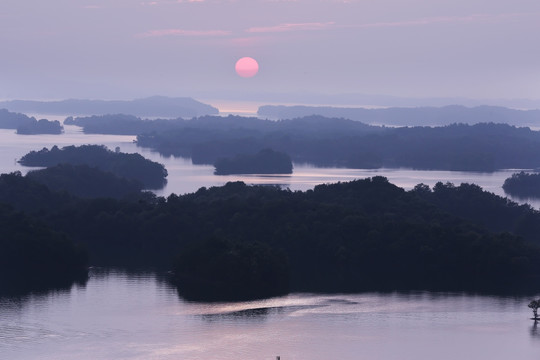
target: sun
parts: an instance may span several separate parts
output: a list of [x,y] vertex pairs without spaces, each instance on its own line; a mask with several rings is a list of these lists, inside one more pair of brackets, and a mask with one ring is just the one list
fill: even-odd
[[258,73],[259,67],[258,62],[254,59],[250,57],[241,57],[236,63],[235,67],[236,73],[240,76],[245,78],[249,78],[254,76]]

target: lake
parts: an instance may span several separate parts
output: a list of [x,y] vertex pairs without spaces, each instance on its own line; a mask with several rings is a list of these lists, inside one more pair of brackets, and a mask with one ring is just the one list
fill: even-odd
[[[453,183],[457,185],[463,182],[475,183],[486,190],[502,196],[506,196],[502,188],[505,179],[518,170],[512,169],[489,173],[415,170],[411,169],[364,169],[322,168],[306,164],[294,164],[293,175],[258,176],[254,175],[237,175],[217,176],[213,174],[214,167],[210,165],[193,165],[190,159],[163,156],[146,148],[137,147],[134,141],[136,136],[88,134],[84,134],[79,127],[67,125],[63,135],[17,135],[14,130],[0,128],[0,173],[20,171],[24,174],[32,168],[19,165],[16,161],[29,151],[50,148],[54,145],[63,146],[89,144],[102,144],[113,150],[118,146],[123,153],[138,153],[152,160],[164,164],[168,171],[168,183],[162,190],[153,191],[160,196],[167,196],[172,193],[183,194],[194,192],[201,187],[221,186],[230,181],[243,181],[248,184],[279,185],[295,190],[303,190],[311,189],[318,184],[352,180],[381,175],[387,177],[389,181],[407,190],[422,182],[432,187],[439,181]],[[519,203],[527,202],[536,208],[540,208],[540,199],[522,199],[509,197]]]
[[74,286],[71,290],[16,298],[0,298],[0,352],[2,359],[33,360],[122,360],[180,359],[185,360],[274,360],[278,355],[284,360],[369,359],[399,360],[514,359],[537,359],[540,352],[540,332],[530,319],[532,312],[526,307],[531,298],[471,295],[456,293],[370,293],[346,295],[295,294],[266,300],[234,303],[189,303],[179,297],[174,289],[153,273],[129,274],[118,271],[105,272],[94,269],[86,286]]
[[[175,359],[220,360],[274,359],[279,355],[281,360],[366,359],[402,360],[509,359],[537,359],[540,352],[540,332],[530,319],[531,311],[526,307],[531,297],[501,297],[451,293],[371,293],[347,295],[296,294],[260,301],[233,303],[193,303],[184,301],[161,277],[153,273],[128,274],[123,272],[92,269],[86,286],[74,285],[71,289],[15,298],[0,298],[0,358],[27,360]],[[306,190],[318,184],[382,175],[397,185],[409,189],[421,182],[432,186],[439,181],[456,183],[473,182],[494,193],[504,195],[501,184],[513,171],[507,170],[490,173],[474,173],[401,169],[358,170],[353,169],[321,168],[303,164],[295,164],[294,174],[287,176],[214,176],[212,166],[192,165],[189,159],[166,157],[134,145],[134,136],[84,135],[78,127],[66,126],[63,135],[16,135],[14,131],[0,129],[0,173],[19,171],[25,173],[30,169],[19,165],[16,161],[29,151],[57,145],[103,144],[112,149],[118,146],[125,152],[137,152],[166,166],[169,172],[169,183],[157,195],[182,194],[195,191],[202,186],[218,186],[230,181],[240,180],[252,184],[280,184],[294,190]]]

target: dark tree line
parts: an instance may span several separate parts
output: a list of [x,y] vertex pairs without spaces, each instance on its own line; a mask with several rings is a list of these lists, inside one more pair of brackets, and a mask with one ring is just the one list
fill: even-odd
[[460,118],[455,119],[455,124],[438,127],[413,127],[391,128],[367,125],[357,121],[316,116],[276,121],[231,116],[227,117],[206,116],[189,120],[160,120],[150,121],[132,117],[110,115],[103,117],[83,118],[75,122],[84,127],[84,131],[96,133],[132,134],[137,135],[137,145],[148,147],[167,155],[190,157],[195,164],[213,164],[221,157],[233,157],[239,154],[252,154],[266,148],[289,154],[294,162],[314,164],[320,166],[335,166],[355,168],[406,167],[410,168],[470,171],[493,171],[504,168],[535,168],[540,166],[540,135],[538,131],[503,124],[481,123],[473,125],[459,124]]
[[151,266],[175,270],[175,282],[184,296],[195,299],[223,299],[265,297],[288,291],[349,291],[411,289],[493,291],[535,291],[539,289],[540,254],[538,233],[539,213],[529,208],[517,205],[472,185],[439,184],[432,189],[421,184],[412,191],[405,191],[381,177],[320,186],[305,192],[294,192],[270,187],[248,186],[242,183],[229,183],[223,187],[203,188],[192,194],[159,198],[144,192],[135,198],[120,200],[108,198],[83,200],[65,195],[58,195],[28,178],[13,174],[0,176],[0,202],[9,202],[88,249],[90,264],[109,266]]
[[540,120],[540,110],[519,110],[495,106],[484,106],[468,107],[457,105],[438,107],[396,107],[372,109],[362,108],[329,107],[321,106],[291,106],[268,105],[259,107],[258,114],[262,116],[267,116],[271,118],[288,119],[316,115],[328,117],[346,118],[369,124],[396,126],[442,126],[457,123],[473,124],[482,123],[504,123],[519,126],[536,126]]
[[140,192],[144,187],[143,183],[136,180],[132,180],[117,176],[110,172],[106,172],[87,165],[80,165],[60,164],[45,169],[29,171],[26,176],[35,181],[45,185],[51,190],[59,192],[66,192],[72,195],[83,198],[88,198],[107,197],[120,199]]

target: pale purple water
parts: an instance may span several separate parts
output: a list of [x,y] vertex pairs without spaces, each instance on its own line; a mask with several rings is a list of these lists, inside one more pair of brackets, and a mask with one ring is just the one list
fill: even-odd
[[[365,359],[398,360],[449,359],[537,359],[540,352],[540,334],[529,319],[531,314],[526,305],[531,299],[431,293],[393,294],[325,295],[298,294],[264,301],[223,304],[196,304],[183,301],[173,288],[157,280],[153,274],[133,275],[93,272],[87,287],[74,287],[69,291],[30,296],[15,300],[0,297],[0,359],[82,360],[129,359],[215,359],[220,360],[273,359],[279,354],[282,360]],[[401,169],[359,170],[314,167],[296,164],[292,176],[213,176],[213,166],[195,166],[187,159],[165,158],[148,150],[135,147],[132,136],[83,135],[78,128],[68,126],[64,135],[17,136],[13,130],[0,130],[0,172],[29,171],[14,161],[29,151],[57,145],[103,144],[112,149],[118,146],[125,152],[139,152],[150,159],[164,163],[169,172],[169,183],[158,195],[181,194],[196,191],[199,187],[223,185],[227,181],[241,180],[251,184],[282,184],[294,190],[306,190],[318,184],[381,175],[407,190],[421,182],[432,186],[439,181],[456,183],[473,182],[502,196],[501,184],[514,171],[508,170],[489,174]]]
[[537,359],[540,352],[540,334],[533,325],[527,305],[529,298],[494,297],[452,293],[372,293],[345,295],[292,294],[288,296],[259,301],[234,303],[189,303],[179,298],[175,290],[151,274],[128,275],[118,272],[103,274],[93,271],[86,287],[74,287],[69,291],[37,296],[28,296],[17,300],[0,298],[0,358],[22,360],[119,360],[123,359],[138,360],[211,360],[274,360],[278,354],[282,360],[324,360],[328,359],[351,360],[433,360],[480,359],[499,360],[518,359],[522,360]]

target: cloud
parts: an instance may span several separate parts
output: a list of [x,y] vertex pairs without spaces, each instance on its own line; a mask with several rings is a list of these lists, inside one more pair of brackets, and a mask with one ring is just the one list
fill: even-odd
[[334,25],[334,22],[312,22],[310,23],[289,23],[281,24],[273,26],[265,27],[252,27],[245,30],[246,32],[251,33],[271,33],[282,32],[299,31],[303,31],[322,30],[330,27]]
[[432,17],[406,21],[386,22],[381,22],[343,26],[341,27],[348,28],[384,28],[395,27],[418,26],[435,24],[448,23],[478,22],[498,20],[520,16],[525,14],[514,13],[508,14],[477,14],[465,16],[441,17]]
[[145,38],[152,37],[174,36],[195,37],[219,37],[231,35],[231,31],[221,30],[196,30],[174,29],[161,29],[159,30],[151,30],[147,32],[137,35],[137,37]]

